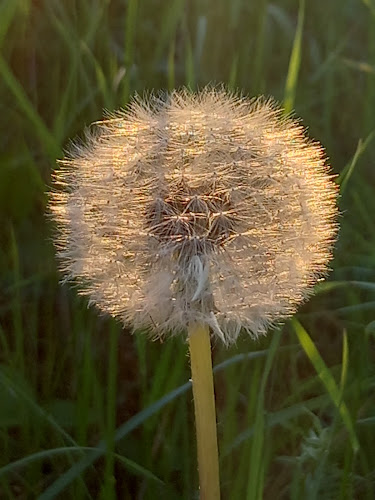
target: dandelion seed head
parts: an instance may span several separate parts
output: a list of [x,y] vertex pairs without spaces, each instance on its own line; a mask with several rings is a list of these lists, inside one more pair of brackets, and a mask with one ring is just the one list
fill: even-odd
[[270,326],[294,313],[297,307],[311,292],[312,286],[326,273],[337,231],[337,191],[320,145],[308,139],[303,128],[296,120],[283,116],[281,110],[273,101],[262,99],[251,100],[219,89],[207,88],[194,95],[186,90],[173,92],[164,99],[153,96],[144,101],[135,98],[126,110],[118,112],[96,125],[95,131],[88,134],[85,145],[76,145],[60,165],[55,174],[56,187],[51,196],[50,206],[58,231],[56,244],[62,270],[68,280],[74,280],[99,308],[138,328],[146,328],[158,335],[185,331],[189,323],[199,321],[209,324],[213,332],[226,343],[234,342],[242,327],[253,336],[263,335]]

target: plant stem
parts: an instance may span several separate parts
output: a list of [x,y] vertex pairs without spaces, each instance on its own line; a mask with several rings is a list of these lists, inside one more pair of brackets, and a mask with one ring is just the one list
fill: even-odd
[[195,413],[200,491],[200,500],[220,500],[219,470],[218,459],[218,450],[216,428],[216,419],[214,393],[211,353],[211,346],[208,326],[203,324],[194,324],[189,326],[189,343]]

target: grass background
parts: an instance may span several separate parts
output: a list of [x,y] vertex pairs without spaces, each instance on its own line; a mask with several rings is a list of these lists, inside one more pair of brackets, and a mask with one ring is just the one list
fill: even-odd
[[0,498],[149,499],[190,499],[198,497],[192,401],[186,343],[180,338],[152,344],[141,334],[131,336],[110,318],[101,317],[70,289],[59,285],[49,225],[44,216],[50,174],[68,141],[101,116],[104,108],[112,110],[125,105],[132,93],[152,89],[169,89],[186,84],[193,88],[212,82],[223,82],[250,95],[270,94],[301,116],[311,136],[323,142],[341,187],[341,230],[329,281],[318,285],[315,297],[301,309],[295,319],[256,343],[243,336],[236,347],[228,350],[216,344],[214,354],[222,492],[223,500],[298,499],[375,499],[375,399],[374,341],[375,327],[375,177],[375,4],[373,0],[274,0],[174,0],[168,3],[154,0],[0,0],[0,217]]

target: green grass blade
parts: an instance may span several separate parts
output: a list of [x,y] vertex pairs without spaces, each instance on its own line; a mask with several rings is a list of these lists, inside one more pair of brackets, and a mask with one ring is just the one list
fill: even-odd
[[50,459],[56,456],[64,456],[64,455],[76,452],[81,453],[96,450],[92,447],[70,446],[66,447],[62,447],[44,450],[39,452],[34,453],[23,458],[12,462],[0,468],[0,477],[10,473],[16,472],[20,468],[29,466],[30,465],[37,461],[41,461],[46,459]]
[[29,394],[14,381],[14,376],[12,377],[5,372],[4,368],[0,368],[0,383],[6,388],[13,391],[17,396],[19,398],[28,405],[29,409],[33,411],[36,415],[40,417],[50,424],[66,441],[76,446],[77,444],[71,436],[53,419],[49,413],[48,413],[35,402]]
[[112,321],[109,336],[110,334],[108,360],[108,370],[106,390],[106,434],[106,459],[101,498],[108,500],[114,500],[116,495],[115,491],[114,468],[115,435],[116,425],[117,390],[118,354],[118,338],[119,332],[116,325]]
[[169,48],[168,59],[168,64],[167,71],[168,79],[167,77],[168,83],[168,90],[171,91],[175,88],[175,43],[173,39],[172,41]]
[[119,463],[132,472],[145,478],[146,479],[156,482],[160,484],[164,484],[164,482],[154,474],[150,471],[144,467],[129,459],[118,454],[115,454],[115,457]]
[[256,14],[257,20],[256,24],[257,28],[256,36],[254,42],[255,42],[254,51],[252,73],[252,93],[257,94],[263,92],[262,72],[264,68],[265,59],[264,55],[266,27],[268,0],[260,0],[256,2],[257,12]]
[[359,141],[354,155],[351,161],[346,166],[340,174],[338,178],[338,182],[340,186],[340,192],[342,196],[346,190],[347,185],[351,176],[352,176],[354,169],[357,164],[360,157],[367,149],[369,145],[375,137],[375,129],[367,137],[363,142],[361,138]]
[[297,26],[292,49],[286,81],[283,105],[286,113],[290,113],[294,108],[297,87],[299,70],[301,63],[302,42],[305,8],[305,0],[300,0]]
[[15,102],[30,122],[32,126],[31,128],[40,140],[44,150],[47,152],[50,158],[54,159],[60,155],[61,151],[57,142],[37,112],[29,99],[20,83],[14,75],[2,55],[0,53],[0,75],[3,81],[7,86],[15,98]]
[[192,47],[190,38],[188,38],[186,42],[186,50],[185,63],[186,85],[188,88],[193,90],[195,87],[195,75],[194,60]]
[[[305,414],[310,410],[316,410],[321,409],[328,405],[330,401],[329,396],[325,395],[313,398],[302,403],[297,403],[276,412],[266,414],[265,427],[268,430],[277,426],[284,426],[296,418]],[[248,440],[252,438],[255,432],[255,426],[252,426],[239,434],[228,447],[223,450],[221,454],[221,458],[224,459]]]
[[348,376],[349,360],[349,349],[348,342],[347,333],[344,329],[343,336],[342,359],[342,366],[340,382],[340,389],[341,393],[340,396],[341,402],[343,396],[344,390],[347,380]]
[[[185,393],[191,389],[191,383],[190,381],[171,391],[154,403],[146,408],[130,419],[117,429],[115,436],[115,443],[121,440],[168,404],[178,397]],[[101,441],[92,453],[85,457],[79,462],[75,464],[58,478],[54,483],[47,488],[39,498],[39,500],[51,500],[60,493],[86,469],[91,465],[106,452],[106,445],[105,441]],[[265,355],[269,351],[261,351],[243,355],[239,355],[234,357],[233,363],[254,359],[257,357]],[[228,360],[215,367],[214,372],[222,370],[228,365]]]
[[130,85],[131,69],[133,64],[134,58],[134,46],[136,26],[137,13],[138,5],[138,0],[131,0],[127,2],[127,15],[125,19],[125,30],[124,53],[124,59],[125,71],[123,94],[123,104],[127,103],[129,99],[131,90]]
[[264,442],[265,420],[264,422],[265,411],[264,406],[266,386],[275,356],[281,340],[281,331],[277,331],[273,335],[270,347],[268,351],[264,371],[262,376],[256,412],[256,416],[254,426],[254,434],[251,451],[248,476],[247,493],[247,500],[258,500],[263,498],[264,462]]
[[[106,443],[101,441],[93,452],[65,472],[40,495],[39,500],[52,500],[59,494],[87,468],[91,465],[106,452]],[[188,382],[167,394],[156,402],[140,412],[125,423],[116,431],[115,439],[116,443],[122,439],[165,406],[179,396],[191,389],[191,382]]]
[[342,400],[342,393],[340,389],[337,385],[331,372],[320,355],[315,345],[306,331],[295,318],[291,322],[296,334],[305,353],[314,367],[317,373],[328,393],[332,401],[339,411],[344,424],[347,429],[351,442],[354,453],[359,450],[359,443],[354,428],[352,420],[346,405]]
[[183,12],[185,4],[184,0],[175,0],[174,2],[163,4],[164,8],[164,11],[161,17],[163,21],[158,39],[158,41],[153,58],[154,62],[158,62],[165,48],[165,47],[169,45],[169,41],[173,38],[177,28],[178,24],[183,16]]
[[2,47],[5,37],[9,27],[13,20],[19,8],[19,6],[15,0],[2,1],[4,2],[0,6],[0,47]]

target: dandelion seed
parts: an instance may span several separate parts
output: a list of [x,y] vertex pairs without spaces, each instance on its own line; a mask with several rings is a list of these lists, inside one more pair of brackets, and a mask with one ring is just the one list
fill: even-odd
[[285,117],[274,102],[262,99],[252,100],[209,87],[196,95],[185,90],[172,92],[165,100],[151,97],[144,102],[135,98],[128,108],[97,124],[95,132],[87,135],[87,145],[76,145],[55,174],[57,185],[67,189],[53,193],[50,205],[58,230],[57,248],[65,275],[81,284],[81,291],[102,310],[118,317],[126,324],[149,329],[159,335],[184,331],[192,320],[207,324],[227,344],[235,342],[241,327],[254,336],[264,334],[269,326],[294,313],[297,307],[309,294],[316,281],[325,275],[337,229],[336,187],[329,173],[321,147],[307,138],[302,126],[293,119]]

